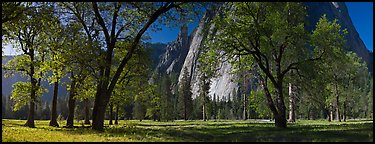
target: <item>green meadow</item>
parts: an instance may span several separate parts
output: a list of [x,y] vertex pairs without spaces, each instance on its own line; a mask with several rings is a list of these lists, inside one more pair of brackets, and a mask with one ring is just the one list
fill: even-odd
[[[295,123],[288,123],[288,129],[275,128],[273,122],[268,122],[256,120],[241,120],[201,121],[197,120],[193,121],[185,121],[163,122],[145,120],[141,121],[135,120],[119,121],[119,125],[105,125],[105,132],[98,132],[83,126],[77,122],[76,124],[77,128],[49,127],[49,120],[35,120],[36,128],[32,128],[24,127],[25,120],[2,120],[2,142],[134,142],[162,142],[175,141],[179,142],[188,141],[198,142],[210,141],[239,142],[243,141],[266,142],[289,142],[293,141],[302,142],[309,141],[318,142],[373,142],[373,120],[350,120],[346,122],[329,122],[321,120],[300,120]],[[59,121],[60,125],[65,125],[65,121]],[[104,124],[108,124],[107,120]]]

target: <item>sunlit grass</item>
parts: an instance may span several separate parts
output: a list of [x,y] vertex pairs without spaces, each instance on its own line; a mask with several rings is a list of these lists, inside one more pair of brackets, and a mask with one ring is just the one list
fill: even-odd
[[[60,128],[48,126],[49,120],[35,120],[36,128],[32,128],[24,127],[25,120],[2,120],[2,142],[21,141],[30,141],[34,142],[41,141],[50,142],[65,141],[69,142],[90,141],[106,142],[131,141],[329,141],[336,141],[340,142],[347,141],[373,141],[373,120],[363,121],[355,120],[344,122],[328,122],[324,120],[299,120],[295,123],[288,123],[288,129],[275,128],[273,122],[267,122],[255,120],[250,120],[208,121],[185,121],[163,122],[156,122],[148,120],[139,121],[135,120],[126,121],[120,120],[118,125],[108,125],[108,121],[105,122],[105,131],[101,133],[88,128],[62,128],[66,121],[60,121]],[[75,126],[81,126],[81,124],[75,121]]]

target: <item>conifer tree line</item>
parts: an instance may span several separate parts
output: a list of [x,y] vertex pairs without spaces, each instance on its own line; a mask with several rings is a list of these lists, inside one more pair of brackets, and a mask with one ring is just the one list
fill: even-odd
[[[73,128],[76,120],[99,131],[104,131],[105,120],[109,120],[108,125],[118,124],[119,120],[151,120],[155,121],[202,120],[243,119],[269,119],[275,121],[275,126],[286,128],[287,121],[293,122],[299,119],[321,119],[343,121],[354,118],[372,118],[373,96],[372,73],[368,73],[366,65],[355,53],[344,51],[344,36],[347,32],[334,20],[329,20],[323,15],[311,33],[304,29],[305,8],[299,3],[264,3],[260,2],[228,3],[223,6],[217,3],[156,2],[2,2],[2,30],[3,44],[11,44],[22,53],[1,67],[6,76],[10,77],[19,72],[27,81],[14,83],[11,96],[2,96],[2,118],[23,119],[27,120],[25,126],[36,127],[34,120],[50,120],[50,126]],[[179,73],[160,74],[153,77],[154,62],[151,56],[153,50],[146,42],[149,36],[147,30],[159,31],[162,25],[179,26],[182,22],[195,20],[203,14],[202,7],[208,10],[223,11],[209,22],[212,26],[204,29],[204,40],[200,49],[199,64],[199,93],[196,98],[192,97],[191,71],[185,67],[182,71],[182,79],[178,82]],[[217,76],[217,66],[227,61],[232,65],[238,87],[228,96],[219,96],[210,93],[211,80]],[[48,91],[40,83],[45,81],[54,86],[50,102],[42,101],[40,96]],[[61,98],[58,94],[60,84],[67,85],[69,92],[67,98]],[[68,83],[60,83],[63,77],[69,77]]]

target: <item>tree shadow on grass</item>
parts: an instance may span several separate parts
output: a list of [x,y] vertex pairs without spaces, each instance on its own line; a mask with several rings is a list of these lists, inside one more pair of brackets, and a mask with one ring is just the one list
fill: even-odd
[[197,124],[187,124],[182,126],[178,124],[155,125],[149,124],[136,124],[135,126],[129,127],[125,125],[121,126],[113,126],[105,128],[105,132],[101,133],[88,128],[76,128],[65,132],[72,134],[97,134],[104,137],[126,137],[128,136],[134,139],[142,141],[144,140],[153,141],[157,140],[168,141],[221,141],[226,142],[233,141],[263,142],[261,141],[292,142],[317,141],[325,141],[329,142],[334,141],[373,141],[372,135],[373,127],[372,123],[351,124],[329,125],[306,125],[290,124],[287,129],[275,128],[273,123],[259,123],[225,124],[210,124],[195,126]]

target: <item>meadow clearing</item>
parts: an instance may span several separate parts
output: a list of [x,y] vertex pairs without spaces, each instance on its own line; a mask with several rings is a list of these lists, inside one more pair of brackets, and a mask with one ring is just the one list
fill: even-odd
[[[104,132],[99,132],[95,131],[90,128],[84,128],[75,120],[77,128],[49,127],[49,120],[35,120],[36,128],[23,127],[25,120],[12,120],[2,119],[2,142],[86,142],[132,142],[175,141],[179,142],[186,141],[222,141],[227,142],[254,141],[267,142],[271,141],[284,142],[294,141],[333,142],[356,142],[360,141],[369,142],[373,142],[373,120],[350,120],[346,122],[328,122],[324,120],[299,120],[295,123],[288,123],[288,129],[275,128],[273,122],[262,121],[258,120],[235,120],[203,121],[198,120],[186,121],[162,122],[147,120],[140,121],[138,120],[120,120],[118,125],[107,125],[109,121],[105,121],[106,127]],[[64,125],[66,121],[59,121],[60,125]]]

